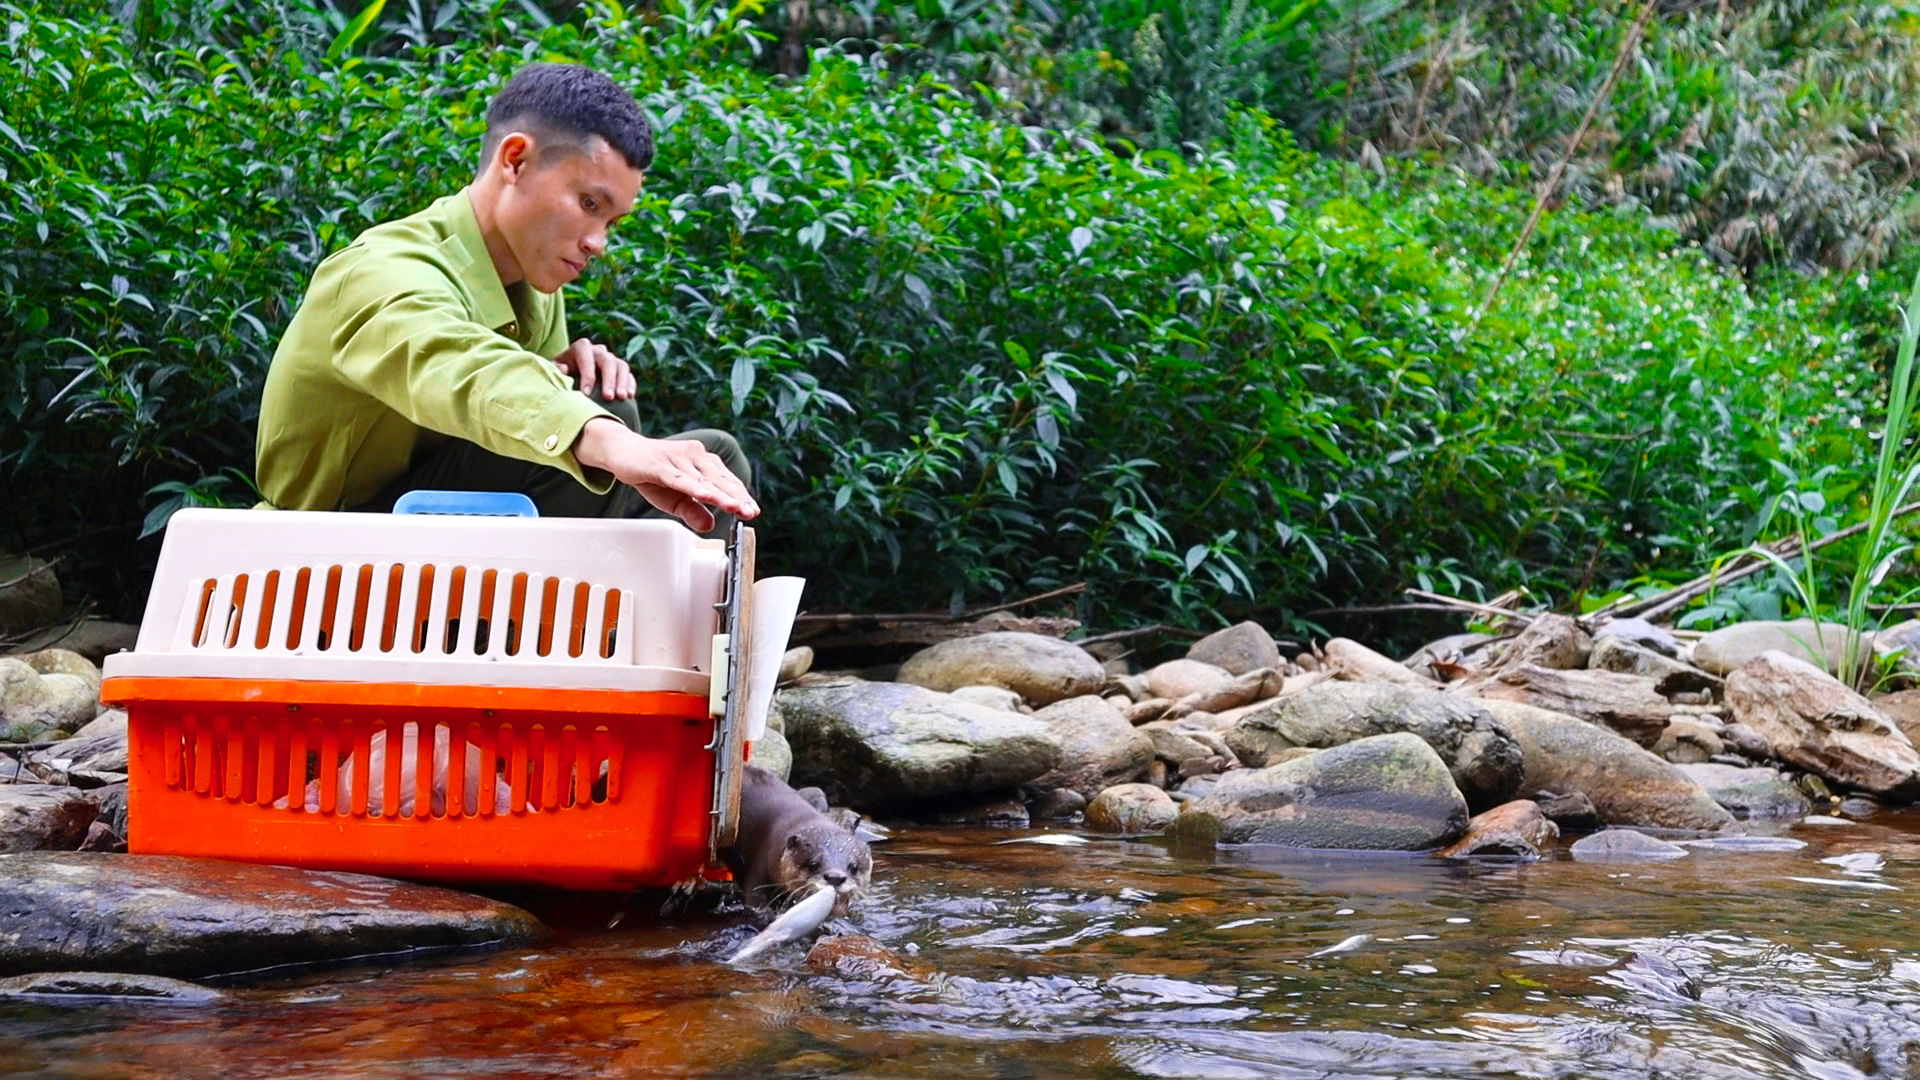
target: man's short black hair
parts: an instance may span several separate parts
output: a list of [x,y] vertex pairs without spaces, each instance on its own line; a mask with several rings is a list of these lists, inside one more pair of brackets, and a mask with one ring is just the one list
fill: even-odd
[[654,157],[653,132],[632,94],[603,74],[579,65],[534,62],[516,72],[491,102],[486,113],[487,125],[482,162],[490,161],[501,140],[513,130],[532,134],[539,148],[583,148],[588,137],[600,135],[634,169],[645,171]]

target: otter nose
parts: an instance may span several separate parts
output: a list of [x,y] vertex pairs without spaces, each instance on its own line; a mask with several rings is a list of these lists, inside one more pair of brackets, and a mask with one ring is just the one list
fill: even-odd
[[847,875],[843,871],[834,870],[822,873],[822,879],[828,884],[836,888],[844,884],[847,879]]

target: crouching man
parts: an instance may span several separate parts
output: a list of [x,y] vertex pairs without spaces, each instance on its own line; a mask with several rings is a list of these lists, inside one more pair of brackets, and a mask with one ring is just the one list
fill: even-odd
[[269,504],[285,509],[386,511],[409,490],[514,491],[530,496],[544,516],[673,515],[695,531],[719,536],[733,517],[756,517],[744,454],[729,435],[708,429],[657,439],[640,435],[631,368],[607,348],[583,338],[570,341],[560,289],[606,250],[609,229],[632,209],[653,154],[652,132],[632,95],[601,74],[573,65],[535,64],[519,71],[490,103],[480,169],[472,184],[409,217],[376,226],[322,262],[273,359],[263,393],[256,446],[258,483]]

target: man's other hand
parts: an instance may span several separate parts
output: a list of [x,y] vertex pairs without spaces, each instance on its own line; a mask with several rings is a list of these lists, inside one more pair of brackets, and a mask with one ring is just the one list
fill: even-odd
[[617,420],[603,417],[588,421],[574,445],[574,455],[581,465],[606,470],[620,482],[633,486],[651,505],[682,520],[692,531],[704,533],[714,528],[714,518],[708,506],[716,506],[747,520],[758,516],[759,509],[741,482],[719,457],[695,441],[653,439],[634,433]]
[[562,372],[576,379],[581,392],[593,397],[597,386],[601,388],[600,397],[605,400],[630,400],[636,392],[636,380],[628,363],[608,349],[585,338],[574,340],[567,350],[551,360]]

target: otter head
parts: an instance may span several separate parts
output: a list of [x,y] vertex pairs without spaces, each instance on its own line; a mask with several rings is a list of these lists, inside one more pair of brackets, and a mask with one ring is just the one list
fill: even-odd
[[870,882],[871,856],[868,845],[846,831],[823,820],[792,832],[779,859],[779,886],[783,894],[795,897],[804,896],[823,886],[836,891],[834,914],[845,914],[851,900],[865,891]]

